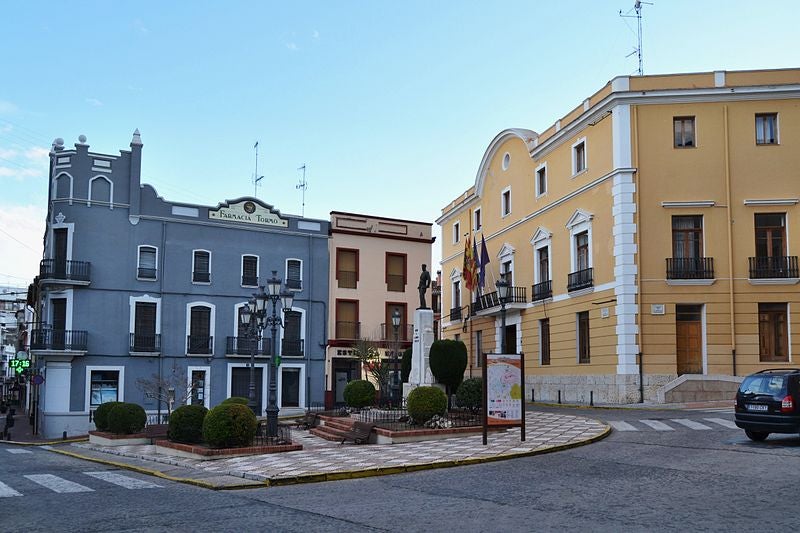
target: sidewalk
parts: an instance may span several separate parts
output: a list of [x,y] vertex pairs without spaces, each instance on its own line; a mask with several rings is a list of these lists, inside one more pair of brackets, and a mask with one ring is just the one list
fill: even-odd
[[604,423],[579,416],[547,412],[528,412],[526,418],[526,441],[520,441],[520,428],[489,433],[487,446],[482,445],[482,436],[478,435],[402,444],[380,445],[376,444],[364,445],[340,444],[324,440],[301,430],[293,431],[293,439],[305,446],[302,451],[202,461],[157,453],[154,445],[117,446],[113,447],[95,445],[87,442],[51,443],[45,447],[51,451],[173,480],[219,490],[282,485],[356,478],[466,465],[529,456],[572,448],[600,440],[610,433],[611,428]]

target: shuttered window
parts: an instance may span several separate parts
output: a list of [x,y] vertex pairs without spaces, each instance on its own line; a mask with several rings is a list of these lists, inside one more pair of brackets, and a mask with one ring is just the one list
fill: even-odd
[[590,347],[589,324],[589,313],[587,311],[577,313],[577,332],[578,354],[578,363],[590,363]]
[[242,256],[242,286],[258,286],[258,256]]
[[193,270],[192,280],[195,282],[205,283],[210,282],[210,252],[198,250],[194,251]]
[[337,248],[336,257],[336,278],[338,282],[338,288],[356,288],[358,279],[358,250],[346,249]]
[[404,292],[406,283],[406,255],[402,254],[386,253],[386,277],[387,291]]
[[759,340],[760,362],[788,362],[788,337],[787,314],[787,303],[766,303],[759,305]]
[[298,290],[302,289],[302,264],[300,260],[292,259],[287,260],[286,279],[286,286],[290,289]]

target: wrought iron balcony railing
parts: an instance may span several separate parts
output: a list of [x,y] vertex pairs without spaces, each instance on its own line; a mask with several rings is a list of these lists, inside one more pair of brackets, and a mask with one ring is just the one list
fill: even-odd
[[750,279],[781,278],[796,278],[800,277],[800,273],[798,270],[798,260],[797,256],[766,256],[764,257],[750,257],[749,261]]
[[552,297],[552,280],[548,280],[532,285],[532,301],[534,302],[543,300]]
[[349,271],[339,270],[337,272],[338,288],[357,288],[357,273],[354,271]]
[[335,334],[337,339],[360,339],[360,322],[337,321],[335,325]]
[[394,275],[388,274],[386,277],[387,291],[398,292],[403,292],[405,289],[405,277],[402,275]]
[[187,354],[213,354],[213,336],[201,335],[187,335]]
[[450,320],[453,321],[458,320],[462,320],[462,308],[460,307],[454,307],[456,308],[451,308],[450,313]]
[[304,339],[282,339],[281,346],[281,357],[302,357],[304,354]]
[[243,275],[241,285],[244,286],[258,286],[258,277],[253,275]]
[[161,334],[150,334],[146,335],[133,333],[130,333],[130,352],[159,353],[161,352]]
[[[499,295],[497,291],[494,291],[489,293],[479,296],[476,301],[472,303],[472,313],[476,313],[480,311],[499,306],[501,304]],[[527,303],[526,287],[513,286],[509,288],[510,292],[506,305],[513,303]]]
[[140,279],[153,280],[157,279],[157,269],[140,267],[137,270],[137,277]]
[[38,350],[69,351],[85,351],[87,348],[87,341],[88,335],[87,331],[69,330],[37,329],[32,331],[31,340],[31,350]]
[[[397,340],[400,342],[410,342],[413,338],[413,324],[400,324],[397,329]],[[395,333],[394,326],[391,324],[382,323],[380,329],[380,341],[395,341]]]
[[210,272],[206,271],[194,271],[192,281],[200,283],[210,283]]
[[39,276],[41,280],[50,279],[65,281],[90,282],[90,262],[52,259],[45,259],[40,261],[40,272]]
[[255,348],[255,355],[262,356],[269,356],[272,352],[272,345],[270,337],[264,337],[259,341],[246,337],[241,337],[229,336],[226,340],[226,354],[231,355],[238,355],[247,356],[251,355],[253,348]]
[[297,290],[301,290],[302,288],[302,279],[287,278],[285,282],[286,286],[288,289]]
[[695,258],[666,258],[667,279],[682,279],[686,280],[691,279],[714,279],[714,262],[713,258],[701,257]]
[[593,268],[588,268],[568,274],[568,282],[567,289],[569,292],[591,287],[593,286]]

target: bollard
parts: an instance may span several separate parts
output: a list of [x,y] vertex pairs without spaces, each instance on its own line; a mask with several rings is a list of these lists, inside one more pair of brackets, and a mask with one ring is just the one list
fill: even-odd
[[534,403],[535,403],[535,388],[532,387],[531,390],[531,402]]
[[562,403],[561,398],[561,391],[559,388],[558,393],[558,404],[560,404]]
[[64,440],[68,439],[67,438],[67,432],[65,431],[63,431],[62,438]]
[[590,391],[590,406],[594,406],[593,399],[593,391]]

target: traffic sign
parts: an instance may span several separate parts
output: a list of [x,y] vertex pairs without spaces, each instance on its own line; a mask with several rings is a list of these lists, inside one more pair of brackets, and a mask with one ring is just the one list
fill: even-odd
[[18,351],[15,358],[18,360],[27,360],[28,358],[28,353],[24,351]]
[[39,374],[32,376],[31,381],[32,385],[41,385],[44,383],[45,379],[43,375]]

